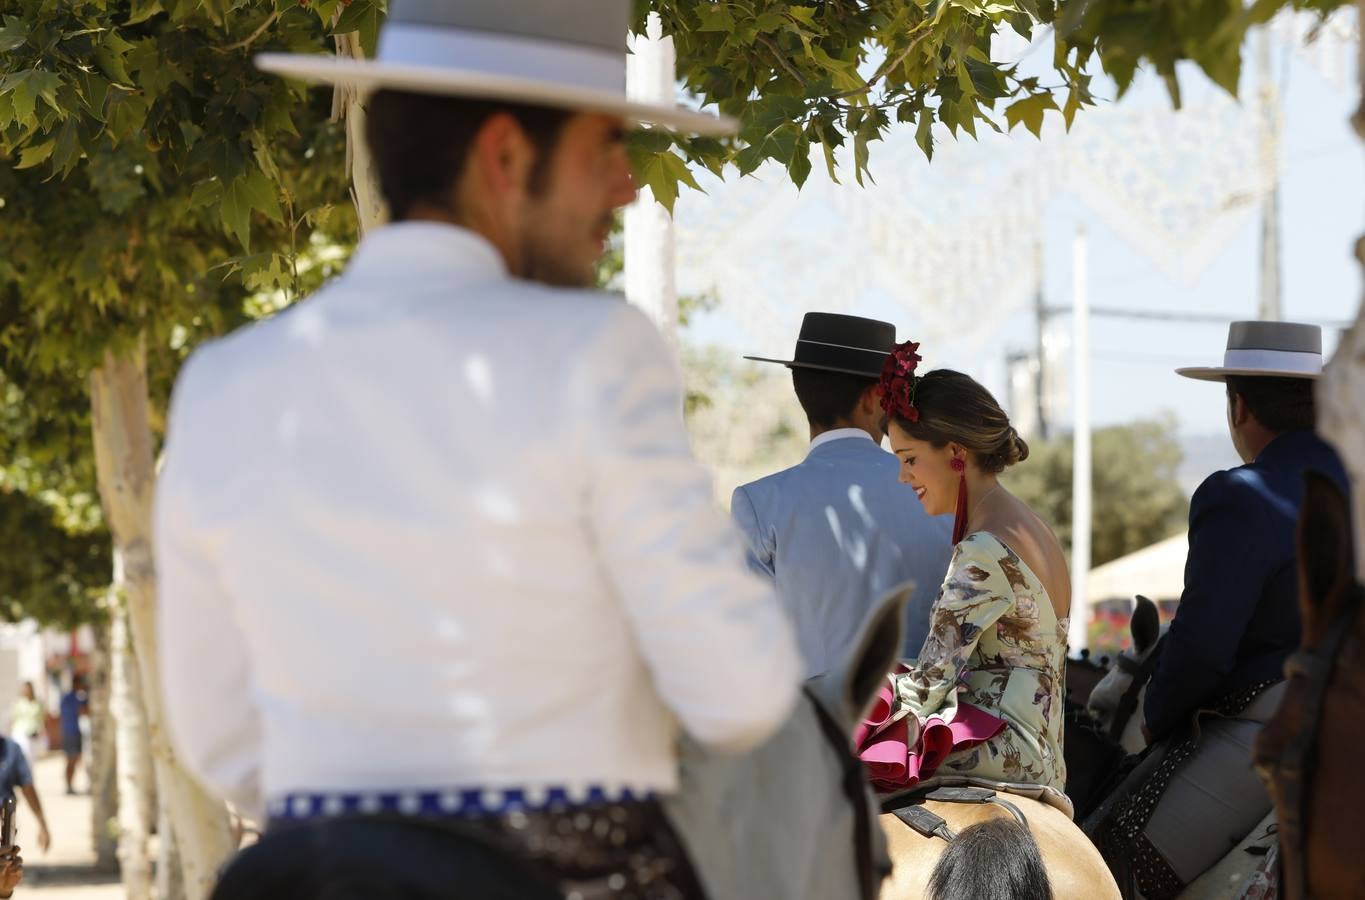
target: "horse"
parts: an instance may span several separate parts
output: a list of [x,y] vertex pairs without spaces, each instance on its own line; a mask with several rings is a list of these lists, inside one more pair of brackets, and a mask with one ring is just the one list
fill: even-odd
[[[1139,754],[1147,745],[1141,729],[1146,688],[1155,670],[1167,628],[1160,623],[1156,604],[1139,594],[1136,599],[1130,626],[1132,649],[1118,654],[1108,672],[1092,690],[1086,704],[1088,713],[1106,739],[1119,743],[1128,754]],[[1272,811],[1232,850],[1180,893],[1181,900],[1199,900],[1240,896],[1239,890],[1256,872],[1259,860],[1273,842],[1276,818]],[[1109,783],[1109,790],[1118,786],[1114,783]]]
[[1156,605],[1146,597],[1138,595],[1129,627],[1134,648],[1118,655],[1109,671],[1092,690],[1087,701],[1087,710],[1103,732],[1130,754],[1140,753],[1147,745],[1141,729],[1143,719],[1141,713],[1147,685],[1153,675],[1159,658],[1164,632]]
[[1348,501],[1330,479],[1309,472],[1298,532],[1302,629],[1300,648],[1286,663],[1288,686],[1280,707],[1258,735],[1254,745],[1254,760],[1269,788],[1280,823],[1282,894],[1285,899],[1365,897],[1365,855],[1359,851],[1358,812],[1365,804],[1365,783],[1359,776],[1359,750],[1365,737],[1365,587],[1357,580]]
[[1065,811],[1044,800],[999,790],[991,800],[960,802],[925,800],[921,808],[944,822],[933,837],[926,837],[892,813],[881,817],[894,867],[881,895],[882,900],[985,900],[992,898],[1024,900],[1117,900],[1121,894],[1100,853]]
[[754,898],[769,900],[875,900],[892,865],[883,831],[877,821],[877,800],[851,744],[853,733],[897,659],[902,631],[902,612],[914,586],[908,583],[888,592],[874,606],[844,663],[808,682],[785,725],[770,739],[747,753],[735,755],[708,749],[684,736],[680,744],[680,784],[677,792],[662,799],[666,812],[695,867],[709,898]]

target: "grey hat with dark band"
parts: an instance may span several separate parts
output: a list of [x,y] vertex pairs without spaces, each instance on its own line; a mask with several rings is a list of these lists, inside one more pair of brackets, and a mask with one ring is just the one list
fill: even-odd
[[884,364],[895,343],[895,325],[882,321],[844,314],[810,312],[804,317],[792,359],[785,360],[746,356],[749,360],[781,364],[793,368],[804,368],[845,373],[876,379],[881,376]]
[[374,60],[359,60],[328,54],[263,53],[256,57],[256,64],[265,71],[310,81],[352,85],[361,90],[390,89],[523,103],[608,114],[685,133],[720,135],[736,132],[737,121],[680,106],[632,100],[626,92],[627,34],[632,6],[628,0],[391,0]]
[[1178,375],[1202,381],[1224,381],[1227,376],[1296,378],[1315,379],[1322,374],[1323,362],[1321,327],[1314,325],[1275,321],[1243,321],[1231,323],[1222,366],[1182,368],[1176,370]]

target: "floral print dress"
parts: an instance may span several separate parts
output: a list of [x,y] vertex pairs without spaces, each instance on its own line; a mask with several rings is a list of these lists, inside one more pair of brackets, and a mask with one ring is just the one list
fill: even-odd
[[934,713],[950,722],[960,701],[975,705],[1007,721],[1006,729],[986,743],[949,755],[939,771],[1003,781],[1044,785],[1064,791],[1066,773],[1062,750],[1064,671],[1067,642],[1067,619],[1058,619],[1043,584],[1015,553],[987,531],[968,535],[957,545],[938,599],[931,610],[931,627],[918,659],[907,663],[911,670],[895,678],[897,702],[922,719]]

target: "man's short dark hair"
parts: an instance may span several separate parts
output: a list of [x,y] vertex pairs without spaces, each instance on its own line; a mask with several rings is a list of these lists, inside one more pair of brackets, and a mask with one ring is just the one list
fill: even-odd
[[851,417],[862,394],[867,388],[876,384],[878,379],[864,376],[799,367],[792,367],[793,386],[798,399],[810,423],[817,427],[830,428]]
[[543,191],[548,177],[549,161],[565,123],[574,115],[571,111],[498,101],[382,90],[373,95],[367,105],[367,138],[382,192],[393,221],[405,219],[419,203],[446,210],[450,207],[452,190],[467,161],[472,140],[489,117],[497,113],[507,113],[514,117],[539,152],[531,177],[532,193]]
[[1277,434],[1316,427],[1315,383],[1311,379],[1252,376],[1228,376],[1226,381],[1229,400],[1240,395],[1252,416],[1266,429]]

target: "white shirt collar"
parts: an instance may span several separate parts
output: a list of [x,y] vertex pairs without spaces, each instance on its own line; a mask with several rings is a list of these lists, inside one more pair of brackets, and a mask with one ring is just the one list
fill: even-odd
[[872,438],[867,432],[859,428],[836,428],[825,432],[812,439],[809,450],[813,451],[818,447],[826,443],[837,440],[849,438],[860,438],[872,442]]
[[402,271],[414,275],[425,273],[458,272],[467,280],[471,275],[507,278],[507,268],[502,256],[488,240],[474,231],[447,223],[424,221],[404,221],[385,225],[368,233],[357,248],[347,272],[352,277],[376,270],[389,278],[394,271]]

